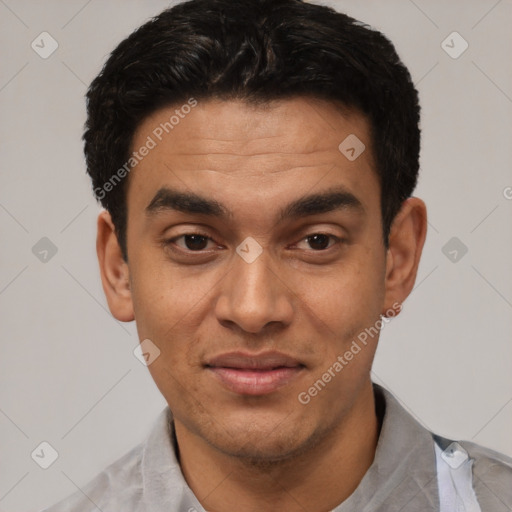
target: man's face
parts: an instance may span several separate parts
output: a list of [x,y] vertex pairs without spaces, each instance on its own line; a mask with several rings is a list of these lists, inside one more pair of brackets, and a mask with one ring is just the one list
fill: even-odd
[[[131,296],[140,340],[150,339],[162,353],[148,368],[170,407],[178,424],[224,453],[265,459],[284,458],[307,448],[330,432],[343,427],[368,384],[377,338],[370,339],[355,356],[306,404],[298,400],[349,349],[359,333],[373,326],[388,306],[385,299],[386,252],[383,244],[379,186],[367,120],[355,113],[344,116],[328,102],[300,98],[276,102],[271,108],[253,108],[241,102],[201,101],[159,142],[153,131],[172,116],[180,105],[160,110],[140,124],[131,149],[138,150],[151,136],[157,144],[131,173],[127,197],[128,211],[127,241]],[[360,156],[351,161],[338,147],[352,133],[367,146]],[[213,203],[208,209],[189,200],[174,201],[175,193],[193,194]],[[333,200],[317,202],[319,195],[338,193]]]

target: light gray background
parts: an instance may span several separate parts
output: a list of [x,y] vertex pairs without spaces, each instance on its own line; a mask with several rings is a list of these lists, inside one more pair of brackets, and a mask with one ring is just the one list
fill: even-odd
[[[132,352],[138,341],[134,324],[118,324],[108,311],[100,284],[95,253],[95,221],[98,211],[85,173],[81,139],[84,120],[84,92],[115,45],[143,22],[169,4],[159,0],[53,1],[0,0],[0,109],[1,173],[0,206],[1,239],[0,296],[1,319],[0,400],[0,510],[39,510],[78,488],[141,440],[165,404],[149,374]],[[374,379],[388,387],[423,424],[442,435],[474,441],[512,455],[512,199],[512,172],[512,118],[511,1],[350,0],[328,3],[381,30],[393,41],[419,88],[423,110],[422,174],[416,194],[427,202],[430,226],[415,291],[405,303],[403,314],[384,329],[374,368]],[[48,441],[60,454],[50,469],[42,470],[29,456],[41,441]],[[56,52],[44,60],[31,49],[31,42],[45,30],[60,44]],[[452,31],[458,31],[470,46],[457,60],[450,57],[440,44]],[[58,247],[58,254],[43,264],[30,249],[45,235]],[[468,247],[468,253],[454,263],[443,254],[442,247],[455,235]]]

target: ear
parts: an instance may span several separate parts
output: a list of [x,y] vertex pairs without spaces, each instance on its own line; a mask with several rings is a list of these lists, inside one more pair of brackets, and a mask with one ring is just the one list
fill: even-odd
[[122,252],[115,232],[115,228],[110,215],[107,211],[102,211],[98,217],[97,228],[97,237],[96,246],[103,289],[112,315],[119,321],[128,322],[134,320],[134,313],[129,280],[129,270],[127,262],[123,259]]
[[[385,296],[384,306],[386,311],[394,310],[394,315],[399,314],[403,302],[411,292],[415,282],[420,259],[426,236],[427,226],[427,216],[425,203],[420,198],[412,197],[404,201],[391,226],[389,238],[389,246],[386,257]],[[383,311],[383,316],[389,316]]]

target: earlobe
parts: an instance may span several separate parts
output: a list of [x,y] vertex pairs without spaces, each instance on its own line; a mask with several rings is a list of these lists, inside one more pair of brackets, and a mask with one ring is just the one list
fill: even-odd
[[385,284],[385,310],[396,309],[398,304],[402,304],[412,290],[415,282],[420,259],[426,236],[427,224],[427,216],[425,203],[420,198],[412,197],[404,201],[400,210],[396,216],[391,227],[389,238],[389,247],[387,253]]
[[114,226],[110,214],[106,211],[102,211],[98,217],[97,226],[97,234],[96,247],[103,289],[106,296],[110,311],[115,318],[120,321],[127,322],[134,320],[134,315],[132,298],[131,294],[129,276],[129,268],[127,263],[123,258],[121,249],[119,245]]

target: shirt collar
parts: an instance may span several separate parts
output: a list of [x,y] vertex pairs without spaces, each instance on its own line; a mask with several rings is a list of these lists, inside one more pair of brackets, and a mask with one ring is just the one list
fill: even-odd
[[377,384],[373,384],[376,404],[384,410],[381,429],[373,463],[352,495],[333,511],[336,512],[347,512],[355,510],[363,512],[396,512],[403,509],[409,512],[431,510],[437,510],[439,500],[438,495],[435,452],[431,433],[419,423],[405,410],[391,393]]
[[185,512],[189,511],[205,512],[186,482],[180,468],[174,446],[174,425],[171,410],[167,406],[160,414],[143,447],[142,460],[142,482],[144,505],[153,512],[163,512],[176,511]]

